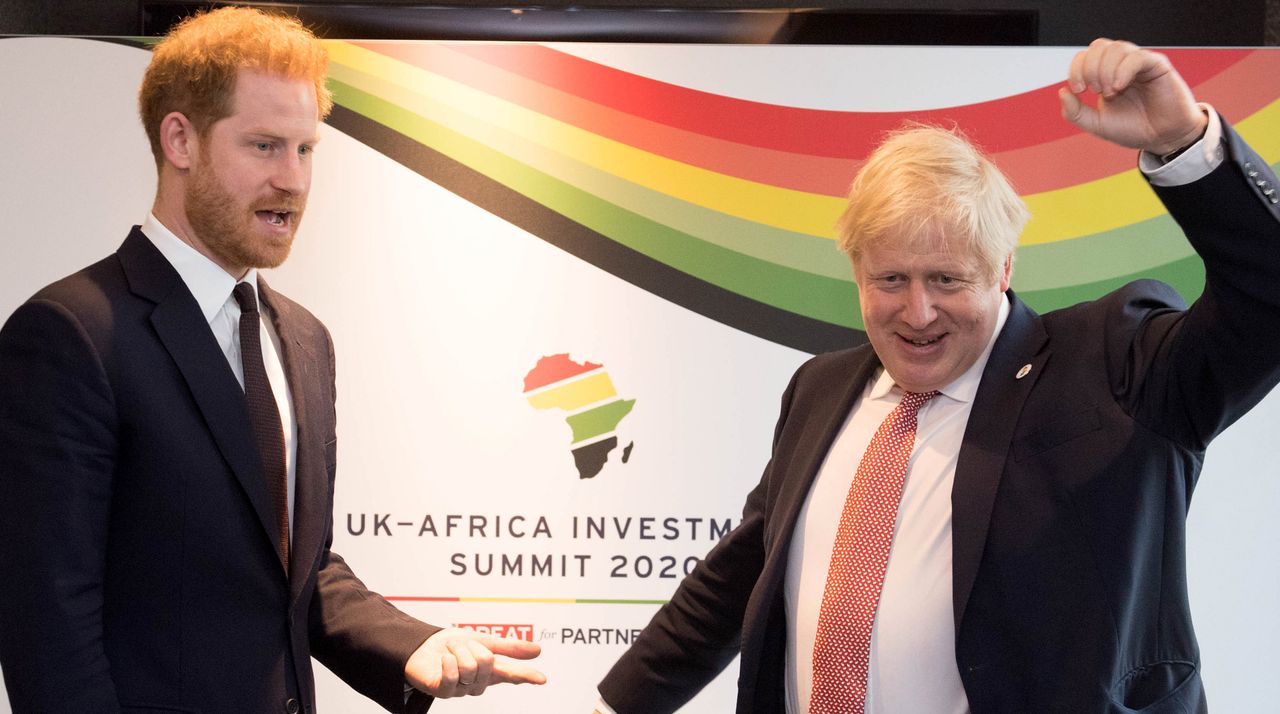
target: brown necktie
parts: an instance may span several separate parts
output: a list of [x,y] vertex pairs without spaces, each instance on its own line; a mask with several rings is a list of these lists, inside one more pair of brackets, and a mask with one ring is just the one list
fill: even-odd
[[924,393],[906,393],[900,403],[881,424],[864,453],[842,511],[820,610],[813,654],[813,683],[809,714],[847,714],[864,711],[871,635],[885,573],[909,458],[914,447],[919,408],[939,393],[935,391]]
[[260,338],[260,316],[255,290],[248,282],[236,283],[233,294],[241,309],[239,328],[245,392],[252,430],[257,444],[276,519],[279,558],[287,574],[289,557],[289,533],[287,491],[287,473],[284,435],[277,403],[265,369]]

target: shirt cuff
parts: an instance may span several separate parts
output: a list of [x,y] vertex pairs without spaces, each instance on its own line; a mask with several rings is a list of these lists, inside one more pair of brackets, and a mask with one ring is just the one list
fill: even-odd
[[612,708],[600,696],[597,700],[595,707],[597,714],[617,714],[617,712]]
[[1224,161],[1224,150],[1222,142],[1222,123],[1216,111],[1205,102],[1197,105],[1207,114],[1209,122],[1203,137],[1171,161],[1164,163],[1159,156],[1143,151],[1139,153],[1139,168],[1152,185],[1167,187],[1189,184],[1206,176],[1219,166]]

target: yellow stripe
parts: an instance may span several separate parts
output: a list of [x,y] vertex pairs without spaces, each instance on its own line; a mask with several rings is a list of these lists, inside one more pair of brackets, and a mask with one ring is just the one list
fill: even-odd
[[475,602],[490,603],[542,603],[565,604],[576,604],[577,600],[570,598],[512,598],[490,597],[464,597],[457,600],[460,602],[477,603]]
[[1266,107],[1248,117],[1232,124],[1250,146],[1267,161],[1273,165],[1280,160],[1280,97]]
[[602,372],[595,375],[527,397],[530,405],[536,409],[558,408],[566,410],[573,410],[585,405],[600,401],[617,394],[608,373]]
[[1163,212],[1163,206],[1153,193],[1137,168],[1109,177],[1065,188],[1031,195],[1024,197],[1032,216],[1020,239],[1022,245],[1043,244],[1106,231],[1152,218]]
[[476,124],[490,124],[519,137],[636,184],[715,211],[791,231],[831,238],[833,224],[843,207],[844,199],[777,187],[724,175],[679,162],[600,136],[479,91],[436,74],[346,43],[330,44],[331,75],[338,80],[355,86],[469,137],[477,134]]
[[[1165,209],[1149,187],[1137,167],[1129,171],[1086,183],[1024,197],[1033,217],[1027,226],[1020,241],[1022,245],[1044,244],[1104,232],[1150,219],[1165,213]],[[1243,138],[1267,161],[1273,163],[1280,157],[1280,98],[1236,125]]]

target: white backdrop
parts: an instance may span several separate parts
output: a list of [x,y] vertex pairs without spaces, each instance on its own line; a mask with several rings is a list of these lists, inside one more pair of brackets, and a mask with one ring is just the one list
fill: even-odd
[[[318,152],[311,204],[292,259],[268,280],[324,319],[336,337],[339,365],[340,476],[335,506],[335,545],[371,587],[395,598],[460,598],[458,602],[402,600],[407,611],[430,622],[527,625],[546,650],[539,663],[551,680],[547,687],[498,688],[477,699],[438,704],[440,712],[590,711],[596,682],[625,646],[601,641],[644,626],[654,605],[580,600],[661,600],[678,580],[658,577],[665,556],[678,564],[709,549],[708,520],[735,522],[742,499],[764,465],[780,392],[805,355],[723,326],[633,287],[507,224],[327,126]],[[0,207],[8,228],[0,244],[0,315],[6,315],[37,288],[110,252],[146,213],[154,190],[154,168],[134,111],[136,89],[148,53],[92,40],[0,39]],[[1280,400],[1275,394],[1212,447],[1189,520],[1190,581],[1209,697],[1217,712],[1263,711],[1280,698],[1270,651],[1280,635],[1280,579],[1275,566],[1280,539],[1280,473],[1274,443]],[[614,46],[574,46],[573,52],[650,76],[695,69],[707,88],[760,100],[832,108],[836,97],[865,95],[845,71],[842,49]],[[618,427],[620,445],[596,479],[579,480],[568,450],[567,430],[557,413],[530,408],[520,381],[542,356],[568,352],[573,360],[603,363],[621,397],[637,403]],[[966,102],[960,78],[977,68],[1019,66],[996,96],[1055,80],[1070,50],[1024,50],[1026,62],[992,61],[992,51],[940,50],[926,60],[958,80],[941,82]],[[374,712],[378,708],[320,670],[321,704],[327,712]],[[728,712],[734,689],[731,670],[685,709],[691,712]],[[524,556],[521,576],[476,575],[476,558]],[[675,539],[641,539],[639,518],[680,519]],[[777,78],[739,89],[719,84],[750,62]],[[445,531],[451,514],[465,527],[473,516],[485,518],[485,536]],[[823,81],[806,92],[787,80],[802,68]],[[530,575],[528,559],[552,555],[552,575]],[[585,538],[586,518],[604,519],[606,538]],[[526,519],[516,532],[495,533],[494,520]],[[883,49],[883,67],[901,66],[905,51]],[[635,443],[626,464],[619,462],[623,445]],[[913,92],[906,76],[897,84],[903,97]],[[642,578],[647,557],[659,570]],[[539,516],[547,522],[543,535],[533,533]],[[884,108],[911,108],[889,98]],[[696,535],[686,519],[702,519]]]

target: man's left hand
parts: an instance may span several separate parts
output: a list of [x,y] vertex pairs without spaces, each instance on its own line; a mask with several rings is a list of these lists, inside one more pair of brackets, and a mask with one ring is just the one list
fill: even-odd
[[[1099,39],[1074,57],[1069,68],[1067,87],[1059,90],[1063,117],[1082,129],[1114,143],[1162,156],[1191,145],[1204,133],[1209,119],[1196,103],[1189,88],[1165,55],[1140,48],[1130,42]],[[1089,90],[1098,95],[1096,108],[1082,102],[1079,95]]]
[[517,639],[503,638],[459,628],[448,628],[438,632],[423,643],[408,660],[405,667],[406,680],[412,687],[438,698],[444,698],[482,694],[489,685],[501,683],[521,683],[544,684],[547,678],[538,670],[510,661],[506,657],[525,661],[540,655],[540,646],[534,643]]

